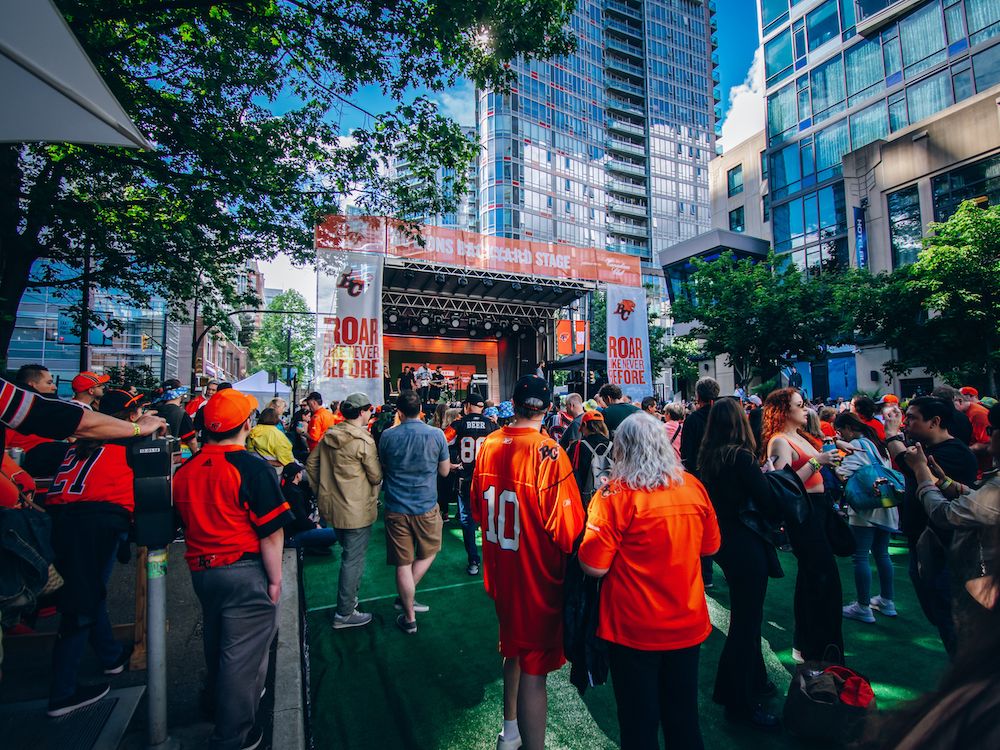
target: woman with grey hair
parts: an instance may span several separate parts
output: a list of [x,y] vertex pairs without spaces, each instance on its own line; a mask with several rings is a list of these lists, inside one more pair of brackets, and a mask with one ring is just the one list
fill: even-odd
[[642,412],[629,415],[617,428],[612,450],[613,467],[608,483],[590,501],[586,533],[579,551],[579,561],[585,574],[603,578],[597,635],[609,642],[609,662],[617,706],[622,750],[644,750],[658,747],[658,733],[661,729],[669,748],[704,748],[698,720],[698,664],[700,645],[712,631],[701,573],[700,556],[714,554],[720,547],[720,533],[714,510],[705,489],[697,479],[685,472],[661,422]]

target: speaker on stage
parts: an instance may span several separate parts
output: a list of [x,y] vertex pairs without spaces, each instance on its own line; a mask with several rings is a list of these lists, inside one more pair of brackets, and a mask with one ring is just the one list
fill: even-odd
[[485,399],[489,401],[489,384],[487,376],[482,374],[474,374],[471,378],[468,390],[476,392]]

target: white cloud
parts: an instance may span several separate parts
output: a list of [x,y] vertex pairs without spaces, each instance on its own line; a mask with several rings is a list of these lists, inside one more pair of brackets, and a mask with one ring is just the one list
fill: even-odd
[[260,261],[259,265],[264,277],[265,287],[285,290],[294,289],[298,291],[305,297],[310,309],[315,310],[316,304],[317,289],[316,270],[313,266],[300,267],[294,266],[287,255],[279,255],[272,261]]
[[442,113],[454,120],[459,124],[465,126],[475,126],[475,99],[476,95],[475,88],[471,81],[463,80],[459,85],[449,91],[445,91],[439,96]]
[[762,49],[758,47],[743,84],[731,88],[729,94],[729,108],[725,119],[722,124],[720,142],[725,150],[745,140],[763,129],[765,125],[765,99],[764,70]]

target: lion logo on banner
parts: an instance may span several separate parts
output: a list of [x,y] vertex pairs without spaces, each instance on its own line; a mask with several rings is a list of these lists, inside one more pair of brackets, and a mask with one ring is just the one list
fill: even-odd
[[619,302],[614,312],[614,314],[620,317],[622,321],[627,321],[630,316],[636,309],[636,303],[632,300],[625,299]]
[[337,285],[338,288],[345,289],[350,297],[358,297],[364,292],[371,280],[371,275],[361,270],[357,270],[353,268],[348,268],[342,275]]

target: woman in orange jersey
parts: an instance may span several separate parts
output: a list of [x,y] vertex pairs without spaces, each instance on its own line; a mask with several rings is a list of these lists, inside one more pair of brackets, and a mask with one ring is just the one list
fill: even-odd
[[[77,670],[88,641],[92,644],[105,675],[116,675],[124,672],[132,649],[114,640],[106,605],[106,589],[121,536],[129,530],[134,509],[134,474],[127,462],[125,442],[81,439],[70,448],[50,488],[45,502],[53,517],[52,542],[56,557],[55,566],[66,582],[59,594],[60,627],[54,651],[48,715],[54,717],[62,716],[100,700],[109,690],[108,683],[82,686],[77,683]],[[141,415],[141,398],[120,390],[111,390],[101,399],[100,412],[135,423]]]
[[794,600],[793,659],[797,662],[823,659],[828,646],[835,646],[843,656],[841,585],[838,568],[826,533],[828,515],[834,512],[826,495],[821,468],[833,462],[833,453],[821,451],[822,443],[806,431],[807,411],[801,394],[794,388],[784,388],[771,393],[764,404],[762,434],[762,460],[771,460],[775,469],[790,467],[802,481],[805,487],[809,511],[805,521],[800,524],[786,520],[789,539],[798,563]]
[[610,642],[609,659],[618,712],[622,750],[645,750],[659,747],[658,734],[661,728],[668,747],[676,749],[704,748],[698,720],[698,662],[700,646],[712,630],[702,581],[700,557],[718,552],[721,536],[713,507],[703,485],[683,469],[660,421],[640,411],[627,417],[615,432],[610,480],[590,501],[585,535],[579,551],[580,566],[589,575],[603,578],[597,635]]

